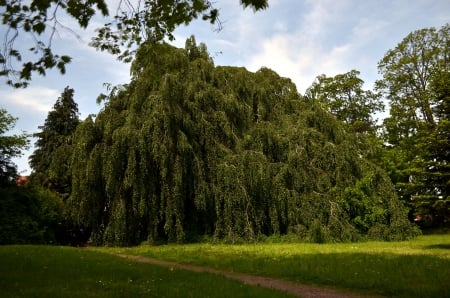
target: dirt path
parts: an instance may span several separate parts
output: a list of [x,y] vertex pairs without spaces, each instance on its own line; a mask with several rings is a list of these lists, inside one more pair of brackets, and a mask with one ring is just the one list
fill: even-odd
[[265,277],[229,272],[207,267],[193,265],[183,264],[151,258],[122,254],[116,254],[117,256],[138,262],[186,270],[196,272],[204,272],[218,275],[243,282],[246,284],[253,285],[280,290],[299,297],[310,298],[338,298],[342,297],[355,298],[359,297],[370,298],[382,297],[378,296],[357,293],[345,290],[322,286],[317,286],[301,284],[288,281]]

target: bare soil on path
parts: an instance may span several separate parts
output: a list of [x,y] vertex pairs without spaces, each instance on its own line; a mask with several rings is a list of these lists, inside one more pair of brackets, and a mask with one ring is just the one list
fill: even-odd
[[114,254],[117,256],[133,261],[172,268],[185,270],[195,272],[201,272],[219,275],[230,279],[237,280],[249,285],[254,285],[262,287],[274,289],[286,292],[295,296],[306,298],[338,298],[342,297],[353,298],[378,298],[383,297],[373,295],[358,293],[347,290],[329,287],[296,283],[284,280],[239,273],[224,271],[208,267],[192,265],[160,260],[146,257],[122,254]]

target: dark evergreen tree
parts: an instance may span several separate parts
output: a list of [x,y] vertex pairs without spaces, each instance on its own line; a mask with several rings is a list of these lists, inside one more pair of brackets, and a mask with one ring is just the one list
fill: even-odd
[[78,107],[73,98],[74,90],[68,87],[66,87],[48,115],[43,126],[39,126],[40,132],[33,134],[37,139],[35,146],[35,150],[29,159],[31,168],[33,169],[32,178],[38,181],[39,184],[60,194],[63,198],[67,198],[70,193],[71,183],[70,159],[72,150],[72,137],[80,121],[78,115]]
[[292,233],[304,241],[352,241],[368,235],[376,239],[406,239],[417,232],[407,220],[406,211],[398,201],[390,181],[386,174],[356,154],[353,140],[338,121],[318,104],[304,101],[291,81],[266,68],[253,73],[239,67],[215,67],[204,45],[197,46],[193,37],[186,42],[186,49],[178,49],[164,43],[147,43],[140,48],[131,69],[132,79],[130,84],[114,88],[110,94],[98,97],[105,102],[105,107],[94,120],[89,118],[80,125],[75,133],[72,160],[72,193],[68,202],[74,219],[93,228],[94,243],[127,245],[139,243],[144,240],[178,242],[192,239],[197,235],[207,235],[232,242],[244,240],[255,241],[264,235]]

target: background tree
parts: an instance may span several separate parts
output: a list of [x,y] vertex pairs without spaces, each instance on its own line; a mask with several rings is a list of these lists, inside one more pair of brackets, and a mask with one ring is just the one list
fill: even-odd
[[445,73],[440,73],[439,78],[434,81],[431,87],[437,99],[437,104],[433,109],[436,121],[436,125],[428,129],[421,130],[417,136],[417,147],[420,154],[414,158],[411,164],[412,168],[410,172],[413,177],[410,181],[409,186],[413,194],[412,197],[416,210],[422,217],[424,224],[431,225],[438,225],[441,227],[449,222],[450,218],[450,72]]
[[311,87],[308,88],[305,93],[305,98],[311,101],[315,101],[339,120],[343,123],[346,131],[354,135],[356,141],[360,148],[359,152],[367,157],[372,157],[378,153],[381,146],[377,133],[379,126],[377,123],[376,114],[384,110],[384,106],[381,100],[381,95],[368,90],[363,90],[364,81],[359,78],[359,71],[353,70],[348,72],[331,77],[324,75],[317,76]]
[[53,110],[49,112],[43,126],[39,126],[40,132],[34,134],[37,139],[35,146],[35,150],[30,157],[30,165],[33,170],[32,178],[37,180],[39,184],[52,190],[57,192],[65,198],[69,195],[71,186],[70,163],[70,158],[72,150],[72,137],[80,121],[78,117],[78,107],[73,98],[74,90],[67,86],[54,105]]
[[19,135],[6,135],[7,132],[13,128],[17,119],[12,116],[4,109],[0,109],[0,187],[4,187],[11,184],[14,184],[17,176],[17,168],[11,159],[21,156],[23,150],[27,148],[29,143],[27,134],[23,133]]
[[[402,40],[393,50],[389,50],[379,63],[378,68],[384,78],[376,82],[376,88],[382,92],[390,105],[390,116],[384,121],[385,133],[385,140],[388,145],[385,152],[384,163],[401,197],[413,207],[413,212],[424,212],[424,199],[429,198],[427,206],[448,206],[442,193],[444,183],[436,181],[437,173],[445,180],[448,175],[446,166],[441,166],[447,163],[445,155],[435,145],[440,144],[445,153],[447,139],[445,135],[446,123],[445,110],[447,94],[448,74],[450,67],[450,25],[446,24],[439,30],[432,28],[423,29],[411,33]],[[430,207],[424,216],[432,216],[438,211]]]
[[206,236],[231,242],[259,240],[265,235],[290,234],[304,241],[348,241],[369,237],[373,239],[404,239],[418,233],[407,220],[405,210],[398,200],[390,181],[384,172],[354,153],[356,149],[353,139],[336,119],[318,104],[304,101],[291,81],[266,68],[253,73],[238,67],[215,67],[204,45],[198,46],[193,37],[187,40],[185,49],[177,49],[165,43],[148,42],[141,46],[131,67],[132,80],[129,84],[113,89],[111,94],[99,97],[105,101],[105,107],[95,119],[89,118],[80,125],[75,133],[72,161],[72,192],[68,202],[73,218],[93,229],[94,243],[129,245],[146,240],[180,242]]
[[[30,80],[33,73],[45,75],[46,71],[55,67],[63,74],[66,70],[66,65],[71,61],[71,57],[54,53],[52,49],[52,40],[56,32],[62,29],[77,34],[75,29],[65,27],[61,20],[61,13],[76,20],[81,29],[86,28],[97,13],[106,16],[110,13],[105,0],[76,1],[68,0],[36,0],[24,2],[13,0],[0,1],[0,13],[2,17],[2,24],[6,26],[6,32],[4,41],[1,47],[0,58],[1,69],[0,76],[8,76],[7,84],[16,87],[26,87]],[[150,40],[159,41],[166,37],[173,39],[172,33],[178,25],[189,23],[200,16],[205,20],[217,25],[220,30],[219,10],[213,6],[213,2],[206,0],[170,0],[150,1],[137,0],[133,1],[119,1],[118,6],[113,8],[115,12],[113,19],[98,30],[98,34],[92,44],[98,49],[108,51],[129,62],[135,50],[142,42]],[[34,44],[30,44],[28,50],[37,59],[28,61],[21,61],[25,54],[23,50],[16,47],[15,42],[23,33],[31,35]],[[245,7],[252,7],[255,11],[268,8],[268,0],[240,0],[241,4]]]
[[54,243],[58,219],[62,209],[58,198],[43,189],[35,188],[24,185],[20,187],[16,184],[17,170],[15,165],[12,159],[21,155],[21,151],[28,147],[28,135],[24,133],[17,135],[8,134],[8,131],[12,129],[17,119],[12,116],[4,109],[0,109],[0,244],[35,243]]

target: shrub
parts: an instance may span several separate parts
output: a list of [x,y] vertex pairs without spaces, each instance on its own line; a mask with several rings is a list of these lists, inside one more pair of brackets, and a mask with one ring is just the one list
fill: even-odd
[[5,188],[0,188],[0,244],[31,244],[56,243],[55,235],[58,225],[61,220],[62,208],[62,203],[58,196],[45,189],[39,188],[23,188],[13,186]]

